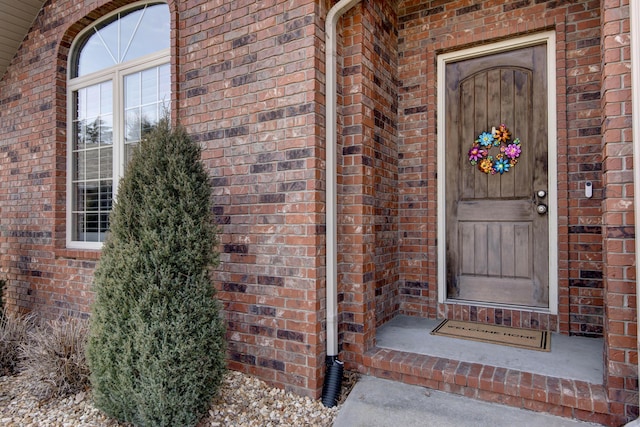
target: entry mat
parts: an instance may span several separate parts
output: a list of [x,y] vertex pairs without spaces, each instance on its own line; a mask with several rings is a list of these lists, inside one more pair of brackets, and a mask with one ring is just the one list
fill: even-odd
[[522,329],[503,326],[482,324],[471,322],[452,320],[446,319],[430,333],[434,335],[465,339],[540,351],[550,351],[551,339],[551,332],[526,329]]

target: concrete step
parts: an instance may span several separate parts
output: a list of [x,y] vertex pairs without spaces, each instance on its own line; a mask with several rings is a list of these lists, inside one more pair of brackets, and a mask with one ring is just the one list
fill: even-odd
[[402,316],[398,316],[377,329],[376,338],[377,346],[366,352],[358,364],[347,363],[348,370],[355,368],[361,373],[490,402],[607,425],[622,425],[624,421],[610,414],[623,412],[621,408],[612,408],[602,381],[602,340],[553,334],[550,352],[533,351],[480,342],[434,336],[429,333],[440,321]]

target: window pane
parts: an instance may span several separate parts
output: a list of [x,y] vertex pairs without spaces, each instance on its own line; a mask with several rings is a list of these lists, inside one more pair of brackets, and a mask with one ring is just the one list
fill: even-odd
[[100,85],[100,110],[102,114],[109,113],[113,111],[113,89],[110,81],[104,83]]
[[98,183],[94,181],[90,182],[87,182],[81,185],[84,187],[86,200],[85,211],[97,211],[99,206],[99,190]]
[[97,149],[92,150],[88,150],[86,153],[86,179],[92,180],[99,178],[100,154],[101,150]]
[[103,180],[80,184],[75,185],[76,205],[81,207],[72,213],[73,229],[74,240],[81,241],[103,241],[109,226],[108,216],[111,210],[113,197],[111,180]]
[[110,114],[101,117],[100,126],[100,141],[101,145],[111,145],[113,142],[113,116]]
[[128,110],[125,114],[125,142],[134,142],[140,140],[140,135],[141,113],[139,108],[135,108]]
[[130,161],[133,155],[134,147],[135,149],[136,144],[132,143],[128,143],[130,144],[125,144],[125,164],[128,164]]
[[86,155],[86,151],[78,151],[74,156],[74,175],[77,180],[82,180],[86,179],[86,161],[85,157]]
[[141,96],[143,105],[158,101],[158,88],[157,67],[152,69],[143,71],[141,74],[142,89]]
[[83,118],[92,119],[99,115],[101,105],[100,100],[100,96],[101,90],[100,85],[94,85],[86,88],[86,98],[85,102],[86,108],[82,110],[86,111]]
[[81,209],[77,209],[84,211],[85,209],[86,199],[84,189],[83,187],[77,185],[75,186],[74,197],[74,206],[77,206]]
[[85,148],[84,133],[85,126],[84,121],[80,120],[75,120],[73,126],[73,149],[76,150]]
[[91,31],[87,33],[76,54],[75,65],[72,76],[77,77],[85,75],[168,48],[170,44],[170,17],[168,5],[164,3],[149,5],[143,5],[138,8],[116,14],[109,20],[98,25]]
[[[159,88],[158,99],[164,102],[168,107],[170,100],[170,95],[171,91],[170,84],[171,83],[170,76],[170,67],[168,63],[159,67],[158,70]],[[159,112],[163,113],[162,111]]]
[[[139,25],[133,33],[131,38],[126,38],[128,45],[124,54],[123,61],[128,61],[169,47],[170,22],[169,18],[168,7],[163,4],[156,5],[147,7],[140,22],[136,20],[135,25]],[[131,13],[127,18],[131,16],[131,20],[126,24],[132,27],[134,18]]]
[[112,181],[110,180],[101,180],[100,183],[100,211],[104,212],[106,211],[110,211],[112,207],[113,196]]
[[84,214],[78,213],[74,213],[72,216],[72,220],[74,225],[73,230],[73,240],[82,241],[86,241],[84,230],[85,230],[85,221]]
[[135,106],[139,106],[141,102],[141,88],[140,75],[141,74],[137,73],[133,75],[129,75],[125,77],[125,108],[130,108]]
[[125,124],[125,142],[135,143],[155,126],[164,113],[168,112],[170,99],[170,76],[168,63],[160,66],[125,76],[125,97],[126,101]]
[[87,116],[86,108],[87,102],[87,94],[86,88],[82,88],[74,93],[75,110],[74,114],[76,118],[83,118]]
[[108,224],[105,220],[111,209],[112,200],[113,154],[113,88],[111,80],[80,89],[73,94],[76,105],[74,109],[74,146],[72,164],[72,221],[73,239],[81,241],[103,241]]
[[103,179],[112,177],[113,163],[113,151],[110,147],[106,147],[100,150],[100,172],[99,177]]
[[115,65],[115,62],[105,45],[97,33],[93,33],[84,44],[78,58],[77,69],[74,74],[78,76],[86,75]]
[[99,125],[100,118],[96,118],[86,125],[85,132],[85,140],[86,148],[95,148],[99,143],[99,135],[100,129],[99,131],[100,123]]
[[118,56],[118,48],[119,34],[118,25],[117,21],[96,28],[97,34],[93,37],[98,37],[107,51],[110,59],[113,61],[112,64],[119,63]]
[[156,103],[142,108],[141,134],[141,136],[145,136],[148,132],[149,133],[158,121],[157,112],[157,107]]
[[93,212],[89,212],[84,215],[85,219],[85,239],[92,241],[99,241],[99,220],[100,216],[99,213]]

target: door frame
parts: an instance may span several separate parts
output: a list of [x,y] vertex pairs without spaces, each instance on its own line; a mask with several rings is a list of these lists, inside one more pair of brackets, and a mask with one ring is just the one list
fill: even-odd
[[[470,302],[447,298],[446,273],[446,224],[445,201],[447,180],[442,178],[446,176],[445,151],[445,94],[445,70],[447,64],[463,60],[535,45],[546,44],[547,49],[548,105],[547,123],[548,131],[548,195],[549,205],[548,209],[549,233],[549,308],[522,307],[522,310],[558,314],[558,249],[557,146],[556,62],[556,40],[554,31],[548,31],[457,51],[437,55],[437,130],[437,168],[437,243],[438,265],[438,304],[469,304]],[[520,307],[478,302],[473,301],[473,305],[493,307]]]

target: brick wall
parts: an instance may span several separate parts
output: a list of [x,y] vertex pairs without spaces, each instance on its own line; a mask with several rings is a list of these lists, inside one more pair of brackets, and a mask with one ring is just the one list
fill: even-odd
[[[275,385],[316,397],[320,393],[324,360],[324,199],[324,152],[318,136],[323,117],[322,73],[320,66],[325,9],[313,1],[227,2],[171,1],[173,115],[204,148],[204,160],[213,179],[215,211],[221,228],[221,267],[214,275],[229,323],[228,331],[230,367],[257,375]],[[99,251],[65,249],[66,151],[66,72],[69,49],[76,34],[96,19],[132,1],[75,2],[70,0],[54,0],[47,2],[0,85],[0,128],[2,132],[0,151],[0,245],[2,276],[8,279],[7,303],[24,311],[33,310],[45,316],[87,316],[92,298],[90,286]]]
[[[353,36],[343,38],[344,60],[342,71],[342,116],[346,123],[351,115],[343,112],[357,111],[358,133],[353,137],[353,124],[342,128],[343,143],[342,196],[347,205],[356,205],[362,209],[366,237],[361,250],[371,264],[362,280],[366,283],[372,283],[375,290],[375,321],[378,326],[391,318],[397,313],[398,277],[397,238],[398,227],[397,206],[397,64],[397,34],[395,13],[386,3],[378,4],[364,2],[360,8],[352,11],[345,17],[342,33]],[[348,183],[351,179],[362,180],[361,186],[354,187]],[[345,224],[351,221],[346,211],[341,220]],[[347,201],[351,194],[357,194],[356,199]]]
[[375,285],[376,325],[380,325],[394,317],[399,311],[399,281],[398,234],[399,228],[398,205],[398,187],[397,99],[398,95],[397,60],[397,19],[395,12],[386,1],[368,5],[372,23],[371,30],[367,33],[370,37],[368,45],[371,60],[369,72],[362,76],[368,80],[367,85],[373,101],[373,112],[374,120],[371,138],[373,145],[374,187],[373,191],[375,239]]
[[[602,336],[603,330],[602,247],[601,218],[602,183],[601,179],[602,159],[600,128],[600,66],[600,19],[596,1],[582,7],[568,8],[566,31],[566,51],[564,55],[566,87],[567,154],[566,167],[568,182],[561,184],[568,197],[568,212],[567,233],[569,276],[569,332],[574,335]],[[585,198],[585,181],[593,182],[594,194],[592,199]],[[561,313],[561,327],[565,324],[565,314]],[[567,303],[564,290],[562,303]]]
[[318,395],[321,386],[324,351],[323,327],[324,313],[324,259],[320,256],[324,250],[324,209],[321,191],[324,187],[323,164],[324,151],[317,140],[318,126],[323,122],[320,86],[323,78],[317,66],[321,32],[318,6],[310,0],[295,2],[227,2],[213,9],[204,2],[179,2],[179,16],[187,17],[181,25],[177,49],[180,60],[178,113],[181,120],[204,147],[205,161],[213,177],[215,206],[222,232],[222,267],[216,275],[229,320],[230,367],[257,375],[273,384],[304,394]]
[[342,156],[338,160],[338,260],[339,340],[342,346],[344,362],[361,363],[362,354],[373,345],[376,319],[375,294],[375,216],[374,195],[375,181],[373,129],[374,123],[371,56],[372,52],[372,16],[366,5],[361,3],[345,14],[339,24],[341,40],[339,51],[342,62],[338,67],[339,105],[338,151],[342,150]]
[[385,2],[364,2],[356,6],[343,17],[339,24],[341,61],[339,69],[340,95],[340,142],[342,154],[338,169],[339,179],[339,251],[340,335],[345,361],[359,361],[365,351],[373,345],[376,325],[380,325],[397,314],[399,304],[398,297],[399,270],[398,253],[398,195],[397,191],[398,169],[397,136],[397,35],[395,11]]
[[631,96],[629,14],[628,1],[612,0],[603,0],[601,5],[602,29],[601,51],[602,77],[601,89],[603,160],[603,185],[606,189],[603,202],[603,223],[602,232],[604,267],[603,284],[605,292],[606,312],[605,379],[612,412],[624,414],[629,420],[638,417],[638,370],[637,336],[635,243],[633,209],[633,145],[631,123]]

